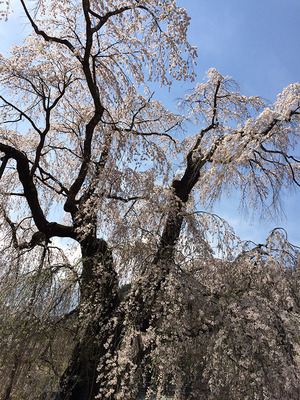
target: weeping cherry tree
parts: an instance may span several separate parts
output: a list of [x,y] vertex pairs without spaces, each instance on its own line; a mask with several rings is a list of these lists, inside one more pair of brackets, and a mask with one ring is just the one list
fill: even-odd
[[[3,399],[44,399],[55,393],[59,400],[137,399],[140,393],[157,398],[170,391],[177,399],[298,399],[300,389],[298,373],[299,329],[299,261],[297,248],[290,244],[283,229],[275,228],[263,244],[240,241],[226,221],[212,212],[212,205],[224,194],[239,193],[243,205],[266,217],[272,216],[280,206],[281,194],[300,185],[299,159],[294,155],[299,136],[300,83],[290,84],[271,105],[261,98],[242,96],[235,81],[211,68],[202,83],[195,83],[193,88],[180,102],[178,115],[169,110],[155,98],[150,86],[155,82],[168,89],[175,80],[195,82],[196,49],[187,42],[188,17],[185,9],[177,6],[175,0],[118,0],[20,1],[30,31],[22,45],[13,46],[9,56],[0,55],[0,129],[1,273],[0,277],[1,393]],[[9,18],[9,2],[3,2],[3,14]]]

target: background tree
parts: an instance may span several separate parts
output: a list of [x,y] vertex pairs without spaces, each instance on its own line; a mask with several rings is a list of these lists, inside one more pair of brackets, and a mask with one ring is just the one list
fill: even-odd
[[[20,0],[32,31],[22,46],[14,46],[10,58],[1,56],[0,150],[3,155],[1,167],[2,263],[3,318],[8,318],[7,330],[0,333],[15,351],[4,367],[9,381],[3,390],[4,399],[26,397],[29,389],[35,398],[48,391],[57,391],[60,399],[136,399],[141,382],[152,369],[148,392],[155,391],[158,397],[171,376],[176,396],[180,398],[187,379],[186,370],[200,376],[200,384],[194,385],[187,395],[218,398],[225,393],[230,398],[299,398],[295,346],[297,335],[299,302],[296,284],[292,281],[298,270],[297,252],[276,229],[264,245],[245,247],[222,219],[202,210],[217,199],[223,191],[241,190],[245,202],[265,213],[277,206],[280,193],[286,187],[299,186],[299,161],[292,153],[299,134],[300,84],[292,84],[284,90],[272,106],[260,98],[241,95],[232,79],[210,68],[204,83],[198,83],[182,102],[182,115],[175,115],[156,100],[147,83],[155,80],[167,87],[176,79],[195,79],[192,65],[197,51],[185,40],[189,20],[184,9],[177,7],[175,1],[140,0],[39,2],[37,10],[30,10],[28,2]],[[82,257],[74,266],[55,244],[54,237],[73,239],[80,247]],[[35,392],[30,390],[34,383],[19,371],[27,371],[32,369],[52,378],[49,386],[41,382]],[[179,139],[178,131],[187,118],[200,126],[200,133]],[[60,350],[62,334],[67,328],[69,340],[62,353],[52,356],[52,349]],[[124,279],[131,280],[131,291],[120,299],[119,288]],[[173,177],[171,165],[178,160],[182,165],[182,175]],[[217,259],[210,246],[213,239],[217,242],[223,259]],[[24,337],[33,339],[27,355],[20,350],[24,345]],[[24,318],[23,326],[10,338],[11,329]],[[262,280],[262,288],[251,278],[255,271]],[[26,385],[18,390],[18,377],[26,380]],[[11,309],[17,310],[17,318],[9,314]],[[253,334],[257,326],[260,330],[260,335]],[[232,333],[240,337],[232,342]],[[198,357],[190,357],[193,348]],[[275,361],[278,368],[270,373]]]

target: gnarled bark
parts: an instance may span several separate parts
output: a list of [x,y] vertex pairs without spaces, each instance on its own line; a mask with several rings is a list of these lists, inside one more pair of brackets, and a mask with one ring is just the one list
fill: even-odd
[[118,282],[113,263],[112,255],[105,241],[101,239],[93,238],[89,238],[81,243],[83,267],[81,281],[81,296],[79,308],[80,330],[78,336],[78,341],[75,345],[71,359],[65,372],[61,379],[61,391],[59,395],[59,400],[93,400],[101,388],[106,385],[106,376],[102,373],[102,379],[96,380],[101,370],[99,368],[105,369],[105,363],[98,364],[103,360],[108,353],[113,353],[118,344],[119,324],[114,324],[112,318],[116,313],[119,305],[118,288]]

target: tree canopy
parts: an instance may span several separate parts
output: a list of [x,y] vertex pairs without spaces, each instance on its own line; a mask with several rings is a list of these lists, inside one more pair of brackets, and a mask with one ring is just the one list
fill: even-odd
[[[31,31],[22,44],[13,47],[8,58],[0,54],[0,200],[1,204],[0,291],[0,357],[1,395],[3,399],[46,399],[55,394],[59,400],[136,399],[140,395],[160,397],[169,392],[177,399],[299,399],[299,251],[289,241],[285,229],[275,228],[263,244],[241,241],[226,221],[213,213],[211,207],[222,194],[240,193],[242,203],[261,215],[271,217],[280,204],[281,192],[300,186],[300,160],[295,151],[299,136],[300,82],[284,88],[272,105],[260,97],[242,95],[235,80],[211,68],[199,83],[194,70],[198,50],[187,42],[188,14],[172,0],[88,0],[31,2],[20,0]],[[154,97],[150,83],[157,82],[167,90],[175,80],[191,80],[195,88],[181,98],[177,115]],[[72,240],[73,247],[58,246],[57,238]],[[79,248],[81,256],[74,261],[72,254]]]

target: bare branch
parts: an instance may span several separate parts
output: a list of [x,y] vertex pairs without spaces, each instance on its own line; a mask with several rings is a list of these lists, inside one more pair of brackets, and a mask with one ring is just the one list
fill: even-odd
[[0,94],[0,99],[6,104],[18,112],[20,116],[20,121],[23,116],[26,120],[27,120],[38,134],[41,135],[42,131],[37,127],[32,119],[24,112],[18,108],[18,107],[7,100],[2,96]]
[[136,196],[125,198],[124,198],[120,196],[108,194],[108,195],[105,196],[106,198],[111,199],[118,200],[124,203],[127,203],[131,201],[135,201],[140,200],[146,198],[144,197]]
[[58,37],[48,35],[45,31],[39,29],[38,27],[31,16],[25,3],[24,0],[20,0],[26,15],[33,28],[37,35],[41,36],[48,42],[55,42],[63,45],[70,49],[74,54],[75,49],[73,45],[69,41],[65,39],[57,38]]

